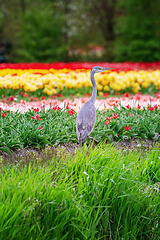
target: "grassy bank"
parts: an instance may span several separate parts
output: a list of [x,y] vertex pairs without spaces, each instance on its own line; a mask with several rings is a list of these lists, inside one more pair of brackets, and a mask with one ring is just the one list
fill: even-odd
[[105,147],[102,144],[94,149],[87,149],[85,145],[79,153],[78,149],[74,157],[69,154],[61,154],[55,156],[49,161],[43,162],[38,158],[28,163],[6,164],[1,163],[0,180],[1,183],[0,188],[1,197],[0,212],[0,239],[18,240],[21,239],[27,240],[34,239],[39,240],[46,239],[50,240],[75,239],[83,240],[84,239],[126,239],[158,239],[160,236],[159,215],[160,217],[160,201],[159,192],[160,173],[159,150],[155,147],[152,151],[143,153],[133,152],[123,153],[125,152],[117,151],[112,147]]

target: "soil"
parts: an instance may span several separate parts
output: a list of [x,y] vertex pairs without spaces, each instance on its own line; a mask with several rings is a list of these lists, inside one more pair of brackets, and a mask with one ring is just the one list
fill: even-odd
[[[22,161],[26,160],[25,161],[26,163],[36,159],[43,159],[44,161],[48,159],[52,159],[54,157],[52,156],[57,156],[61,157],[65,152],[65,156],[67,154],[75,155],[76,149],[81,150],[81,146],[79,145],[80,144],[68,142],[70,143],[65,143],[54,146],[49,146],[46,148],[40,149],[32,147],[28,148],[11,150],[11,155],[3,151],[0,151],[0,162],[4,161],[5,162],[14,163]],[[106,142],[106,146],[108,146],[112,145],[118,150],[124,150],[122,151],[130,150],[135,151],[133,150],[139,149],[143,151],[151,150],[157,143],[158,147],[159,148],[160,148],[160,144],[159,142],[155,142],[151,140],[144,140],[134,139],[130,141],[124,140],[117,142],[116,141],[111,143]],[[97,144],[94,143],[92,147],[94,148]]]

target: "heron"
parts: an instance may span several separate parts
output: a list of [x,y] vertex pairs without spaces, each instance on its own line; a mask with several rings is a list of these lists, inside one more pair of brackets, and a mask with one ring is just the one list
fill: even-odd
[[86,141],[87,137],[93,139],[93,138],[89,136],[93,129],[96,121],[96,111],[95,104],[97,93],[97,87],[96,82],[94,76],[95,73],[98,73],[103,72],[114,68],[108,68],[97,66],[96,66],[92,68],[90,73],[90,77],[93,88],[92,94],[90,99],[86,102],[83,105],[79,111],[77,115],[76,122],[76,128],[77,136],[79,144],[84,144]]

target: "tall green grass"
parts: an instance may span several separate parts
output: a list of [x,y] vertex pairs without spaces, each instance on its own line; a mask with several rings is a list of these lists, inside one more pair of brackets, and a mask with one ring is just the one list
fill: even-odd
[[160,170],[159,150],[155,147],[152,151],[146,153],[130,152],[126,154],[113,148],[112,146],[107,148],[103,145],[98,146],[94,149],[88,149],[85,144],[80,152],[77,150],[74,157],[69,155],[64,154],[62,158],[54,158],[45,163],[40,161],[31,162],[22,167],[20,164],[8,165],[1,163],[0,180],[0,239],[18,240],[22,239],[26,240],[31,239],[41,240],[45,239],[52,240],[72,239],[77,240],[123,239],[127,240],[134,239],[160,239],[160,198],[159,194]]

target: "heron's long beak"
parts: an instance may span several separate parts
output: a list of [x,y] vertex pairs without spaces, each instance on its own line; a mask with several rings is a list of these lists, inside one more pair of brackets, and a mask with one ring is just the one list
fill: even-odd
[[102,68],[101,72],[102,71],[105,71],[113,69],[116,69],[114,68]]

